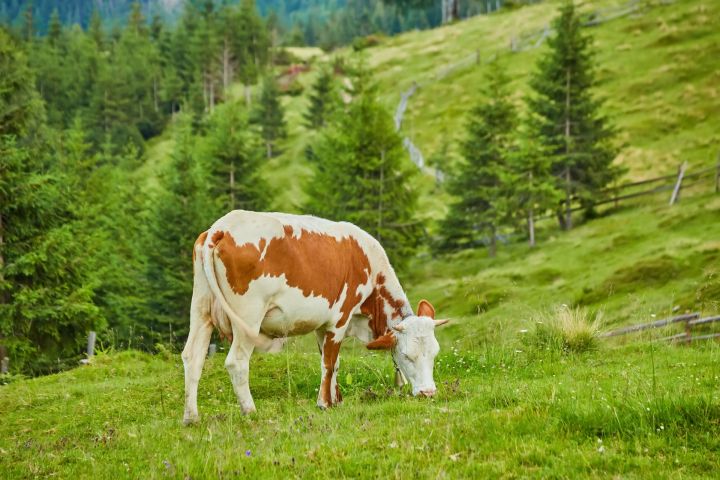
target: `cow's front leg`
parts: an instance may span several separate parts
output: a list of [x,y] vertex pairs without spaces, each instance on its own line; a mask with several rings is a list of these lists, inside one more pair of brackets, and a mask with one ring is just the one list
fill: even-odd
[[250,357],[253,351],[253,343],[234,333],[233,340],[230,350],[225,361],[225,366],[229,374],[239,404],[243,413],[248,414],[256,411],[255,405],[249,387],[249,363]]
[[318,397],[317,404],[320,408],[324,409],[342,402],[342,398],[337,380],[337,373],[339,366],[339,352],[343,337],[335,332],[324,332],[324,334],[318,333],[318,342],[321,354],[321,382]]

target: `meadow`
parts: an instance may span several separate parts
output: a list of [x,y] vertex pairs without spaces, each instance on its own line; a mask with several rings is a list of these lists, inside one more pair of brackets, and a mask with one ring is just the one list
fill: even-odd
[[319,360],[313,338],[303,337],[292,340],[281,354],[252,356],[251,387],[259,413],[241,416],[223,362],[227,344],[219,343],[219,353],[207,361],[199,391],[200,425],[182,427],[183,369],[178,352],[164,351],[156,356],[133,351],[117,352],[105,340],[91,366],[35,379],[16,379],[0,389],[0,478],[238,478],[335,478],[339,477],[450,478],[488,477],[603,478],[713,478],[720,466],[720,398],[720,347],[714,342],[675,346],[653,340],[669,334],[670,329],[610,340],[597,340],[585,351],[577,352],[541,340],[537,316],[565,303],[585,305],[590,313],[602,312],[602,331],[619,324],[638,323],[690,309],[718,313],[718,251],[720,195],[699,192],[671,208],[660,198],[656,204],[619,210],[562,235],[549,228],[543,232],[541,248],[532,251],[520,242],[501,248],[498,259],[487,259],[478,251],[435,259],[419,258],[403,276],[412,302],[425,297],[435,302],[439,315],[452,317],[452,323],[436,332],[441,345],[435,376],[439,392],[433,400],[413,398],[407,390],[394,388],[392,363],[386,354],[368,352],[355,340],[344,343],[339,380],[345,397],[342,406],[321,412],[315,405],[319,380]]
[[[707,315],[720,314],[720,199],[709,182],[682,192],[680,204],[670,207],[665,193],[603,211],[569,232],[560,232],[552,219],[539,223],[538,247],[531,250],[520,236],[510,236],[492,259],[483,248],[439,256],[423,250],[399,275],[413,304],[426,297],[451,323],[436,332],[442,348],[434,371],[439,393],[432,399],[418,399],[393,385],[394,370],[388,354],[368,352],[355,340],[343,344],[339,377],[344,404],[323,412],[315,406],[321,371],[314,338],[293,338],[281,354],[252,356],[250,385],[259,413],[242,416],[222,361],[228,345],[218,340],[219,353],[207,360],[199,391],[200,425],[182,427],[183,369],[179,353],[158,345],[159,354],[118,350],[111,340],[102,337],[91,365],[39,378],[3,377],[0,388],[0,478],[320,478],[357,477],[406,478],[716,478],[720,463],[720,347],[714,341],[672,346],[657,339],[679,331],[672,328],[612,339],[596,339],[578,351],[544,337],[544,323],[565,305],[576,306],[600,322],[600,332],[695,310]],[[601,76],[600,92],[626,146],[618,160],[627,169],[626,180],[672,173],[683,159],[695,168],[714,164],[718,146],[718,96],[720,36],[713,26],[720,4],[700,0],[644,2],[640,12],[594,27]],[[448,146],[442,161],[453,163],[466,111],[478,97],[482,66],[468,66],[437,80],[437,70],[477,52],[502,52],[513,75],[519,105],[540,49],[509,54],[511,35],[542,28],[555,14],[556,1],[544,3],[467,20],[434,30],[385,38],[364,53],[376,73],[384,104],[394,110],[401,92],[415,80],[423,83],[410,102],[403,129],[430,159]],[[313,170],[302,155],[312,135],[300,124],[307,97],[284,97],[290,133],[281,156],[272,159],[265,172],[277,193],[276,208],[296,212],[303,202],[303,185]],[[150,142],[137,178],[149,191],[158,188],[157,175],[167,163],[173,146],[173,127]],[[435,219],[443,213],[446,195],[425,175],[421,216]],[[623,3],[604,0],[584,3],[584,11]],[[306,86],[313,82],[314,70],[298,79]]]

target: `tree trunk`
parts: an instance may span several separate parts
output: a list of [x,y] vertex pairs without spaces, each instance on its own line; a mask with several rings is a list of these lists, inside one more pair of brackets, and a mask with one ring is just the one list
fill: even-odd
[[496,251],[497,247],[496,242],[496,228],[494,225],[491,229],[491,233],[489,245],[488,249],[488,253],[489,257],[494,258],[496,255]]
[[157,78],[153,77],[153,96],[154,108],[155,112],[159,112],[158,97],[158,85]]
[[383,204],[384,182],[384,167],[385,153],[384,149],[381,153],[380,176],[379,195],[378,214],[377,235],[377,239],[380,243],[382,240],[382,235],[381,233],[383,221]]
[[565,220],[564,228],[569,231],[572,227],[572,222],[571,201],[572,191],[570,167],[570,161],[569,157],[570,153],[570,133],[571,125],[570,110],[571,100],[570,96],[571,74],[570,70],[566,69],[566,91],[565,114],[565,160],[566,204]]
[[267,158],[270,159],[272,158],[272,143],[269,141],[267,141],[266,144]]
[[531,206],[528,212],[528,225],[529,241],[529,245],[531,248],[536,246],[535,239],[535,233],[534,216],[534,212]]
[[251,105],[251,101],[250,86],[247,84],[245,84],[244,87],[244,93],[246,104],[249,108]]
[[230,175],[229,179],[230,193],[230,209],[233,210],[236,208],[235,201],[235,172],[234,161],[230,166]]
[[[4,230],[2,213],[0,213],[0,284],[2,284],[4,280],[4,252],[3,254],[4,246]],[[0,295],[0,302],[4,298]]]
[[208,106],[208,97],[207,80],[207,76],[205,71],[203,71],[202,76],[203,80],[203,84],[202,88],[203,92],[203,97],[204,107],[207,112]]
[[566,192],[565,211],[564,228],[569,231],[572,227],[572,222],[571,199],[572,195],[571,184],[571,179],[570,170],[569,166],[566,166],[565,171]]
[[214,83],[211,78],[209,81],[209,109],[210,113],[212,113],[214,109],[215,103],[215,98]]
[[224,39],[223,54],[223,91],[226,92],[229,86],[230,82],[230,51],[227,38]]
[[441,4],[442,24],[446,24],[455,20],[459,18],[459,0],[442,0]]

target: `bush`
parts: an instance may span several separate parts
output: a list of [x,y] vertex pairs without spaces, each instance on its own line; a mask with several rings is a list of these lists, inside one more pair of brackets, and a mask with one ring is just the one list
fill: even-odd
[[525,337],[525,342],[529,347],[541,350],[559,351],[563,353],[580,353],[592,350],[598,347],[598,335],[600,331],[601,321],[600,312],[592,316],[586,309],[578,307],[572,309],[565,304],[549,312],[541,314],[535,321],[535,330]]
[[352,47],[354,51],[361,51],[368,48],[376,46],[382,43],[383,38],[379,35],[368,35],[363,37],[356,37],[352,42]]

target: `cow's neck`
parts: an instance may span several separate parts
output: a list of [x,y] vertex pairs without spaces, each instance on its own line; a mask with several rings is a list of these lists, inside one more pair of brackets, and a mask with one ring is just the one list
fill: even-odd
[[377,338],[382,335],[391,327],[397,324],[404,318],[413,314],[411,306],[403,290],[395,273],[390,267],[375,274],[375,287],[361,308],[362,313],[369,318],[369,326],[372,331],[372,339]]

